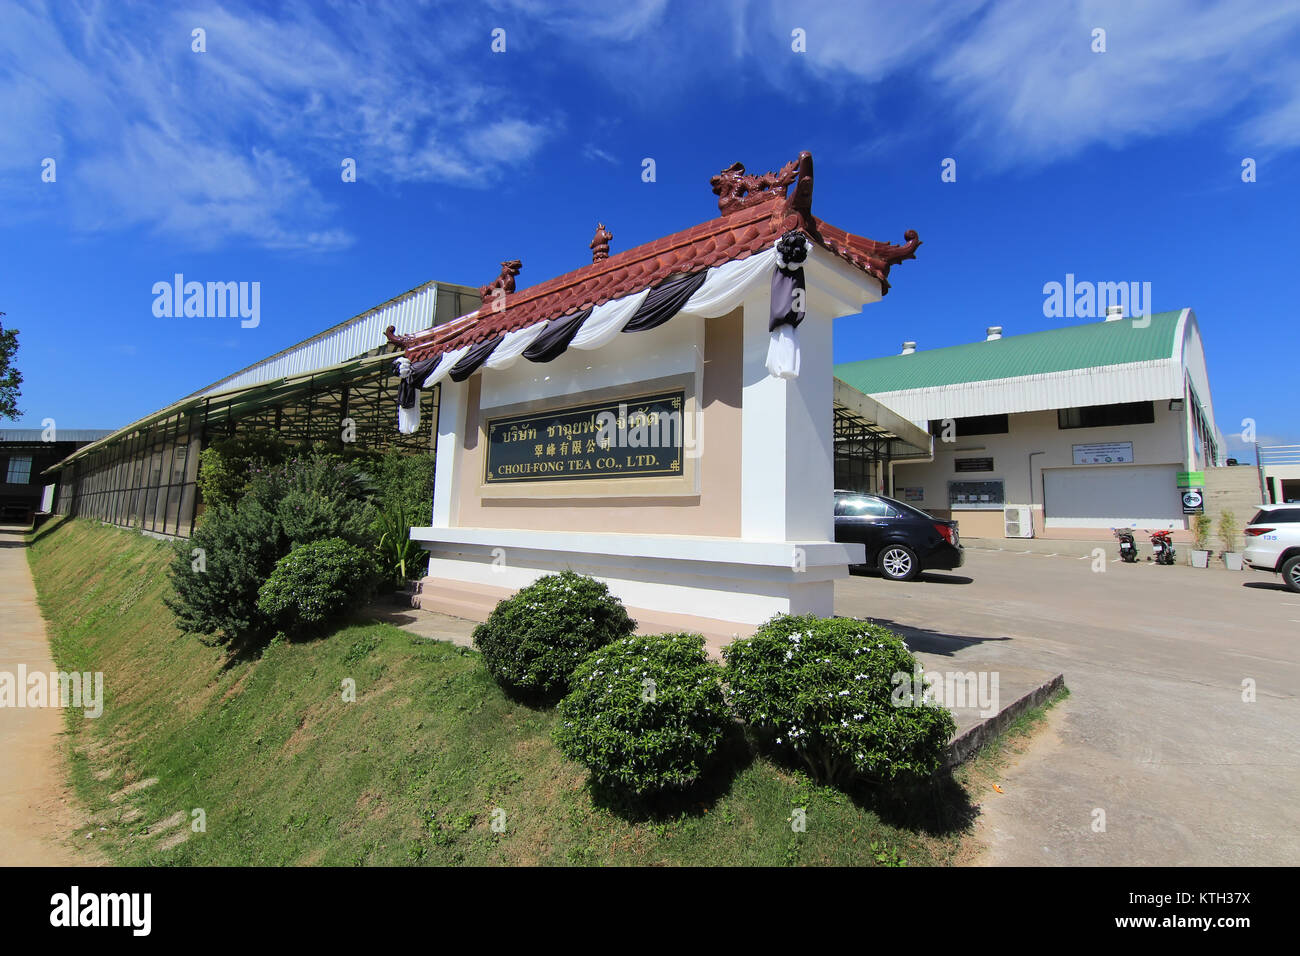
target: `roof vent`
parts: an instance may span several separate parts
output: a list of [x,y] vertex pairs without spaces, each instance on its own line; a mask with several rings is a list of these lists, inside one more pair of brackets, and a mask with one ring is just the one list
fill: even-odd
[[1123,305],[1108,305],[1105,322],[1119,321],[1125,318]]
[[914,341],[906,341],[902,343],[902,350],[901,354],[904,355],[915,353],[917,343]]
[[986,341],[992,341],[1002,338],[1002,334],[1003,328],[1000,326],[993,326],[986,329]]

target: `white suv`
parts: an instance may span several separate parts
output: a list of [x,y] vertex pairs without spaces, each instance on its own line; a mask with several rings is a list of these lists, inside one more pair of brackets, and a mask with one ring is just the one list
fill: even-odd
[[1284,585],[1293,592],[1300,592],[1300,504],[1265,504],[1243,530],[1247,543],[1243,556],[1244,562],[1252,568],[1281,574]]

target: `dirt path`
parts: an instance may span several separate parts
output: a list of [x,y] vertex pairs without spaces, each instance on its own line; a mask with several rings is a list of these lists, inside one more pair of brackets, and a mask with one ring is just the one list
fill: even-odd
[[[69,842],[76,828],[84,823],[67,782],[65,757],[59,736],[65,727],[60,709],[4,706],[0,708],[0,865],[86,865],[100,862],[91,850],[81,851]],[[0,526],[0,673],[16,675],[20,664],[24,664],[28,673],[54,670],[42,617],[37,608],[33,581],[27,561],[22,529]]]

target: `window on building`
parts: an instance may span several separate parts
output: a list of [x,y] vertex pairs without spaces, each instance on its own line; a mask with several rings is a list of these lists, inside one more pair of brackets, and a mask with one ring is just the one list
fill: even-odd
[[[1008,414],[994,414],[996,415],[975,416],[953,419],[954,425],[953,435],[958,438],[994,434],[1005,434],[1009,432]],[[938,436],[943,436],[948,418],[930,421],[930,434]]]
[[1005,502],[1004,483],[1000,480],[991,480],[987,481],[952,481],[948,482],[949,492],[949,509],[1001,510]]
[[32,456],[11,456],[8,461],[6,482],[10,484],[29,484],[32,462]]
[[1060,429],[1150,424],[1154,422],[1154,402],[1141,402],[1062,409],[1058,409],[1058,425]]

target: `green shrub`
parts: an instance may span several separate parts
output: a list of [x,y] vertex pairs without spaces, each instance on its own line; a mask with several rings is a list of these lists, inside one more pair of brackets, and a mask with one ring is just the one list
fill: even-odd
[[196,528],[190,540],[179,544],[169,571],[174,593],[165,600],[181,626],[190,633],[215,635],[219,643],[241,643],[249,639],[269,637],[274,624],[259,607],[259,591],[281,559],[296,546],[335,537],[367,550],[373,546],[369,535],[374,510],[366,500],[355,469],[329,456],[294,458],[270,469],[252,466],[249,487],[235,505],[216,505]]
[[955,732],[955,721],[947,708],[905,698],[901,707],[894,702],[897,673],[911,676],[920,668],[900,637],[882,626],[852,619],[780,615],[765,623],[752,638],[734,642],[723,650],[730,701],[734,712],[778,752],[800,759],[817,779],[841,786],[858,777],[881,780],[926,776],[942,767],[948,741]]
[[435,458],[431,453],[411,454],[394,449],[366,461],[363,467],[367,481],[373,492],[376,503],[383,510],[395,507],[412,512],[427,525],[431,511],[434,486]]
[[176,616],[179,627],[190,633],[215,636],[218,643],[236,642],[265,628],[267,621],[258,607],[258,591],[282,554],[281,536],[274,515],[261,501],[246,499],[237,507],[222,504],[209,512],[188,541],[178,542],[169,572],[173,592],[163,600]]
[[482,654],[485,665],[502,686],[521,695],[551,698],[565,693],[573,670],[589,653],[635,631],[635,622],[629,618],[621,602],[609,593],[603,582],[569,571],[542,577],[496,605],[487,621],[475,628],[472,641]]
[[1194,516],[1192,520],[1192,526],[1195,539],[1194,548],[1198,550],[1209,550],[1209,539],[1212,531],[1213,521],[1209,514],[1201,513]]
[[277,562],[271,574],[259,590],[258,609],[286,633],[309,631],[333,619],[371,595],[379,570],[370,554],[340,538],[329,538],[297,546]]
[[391,449],[388,453],[367,459],[362,466],[365,481],[376,505],[376,514],[371,531],[376,543],[376,553],[386,579],[400,585],[404,580],[423,576],[427,565],[428,553],[410,539],[410,528],[430,523],[434,482],[434,456],[427,454],[410,454]]
[[250,432],[215,441],[200,452],[196,484],[206,509],[214,509],[222,504],[232,506],[247,493],[256,473],[281,464],[288,455],[288,447],[276,432]]
[[1218,524],[1218,533],[1225,552],[1235,552],[1237,548],[1237,524],[1234,512],[1229,510],[1220,513]]
[[359,547],[371,547],[374,542],[371,526],[374,518],[374,508],[366,499],[366,492],[356,468],[332,456],[313,455],[289,460],[285,465],[268,473],[258,486],[258,494],[274,498],[277,523],[291,547],[332,537],[341,538]]
[[578,667],[571,677],[571,692],[558,704],[559,721],[553,736],[562,754],[587,766],[596,781],[637,798],[670,789],[683,789],[695,784],[719,749],[732,722],[721,687],[721,668],[707,659],[703,637],[691,633],[627,637],[594,651]]

